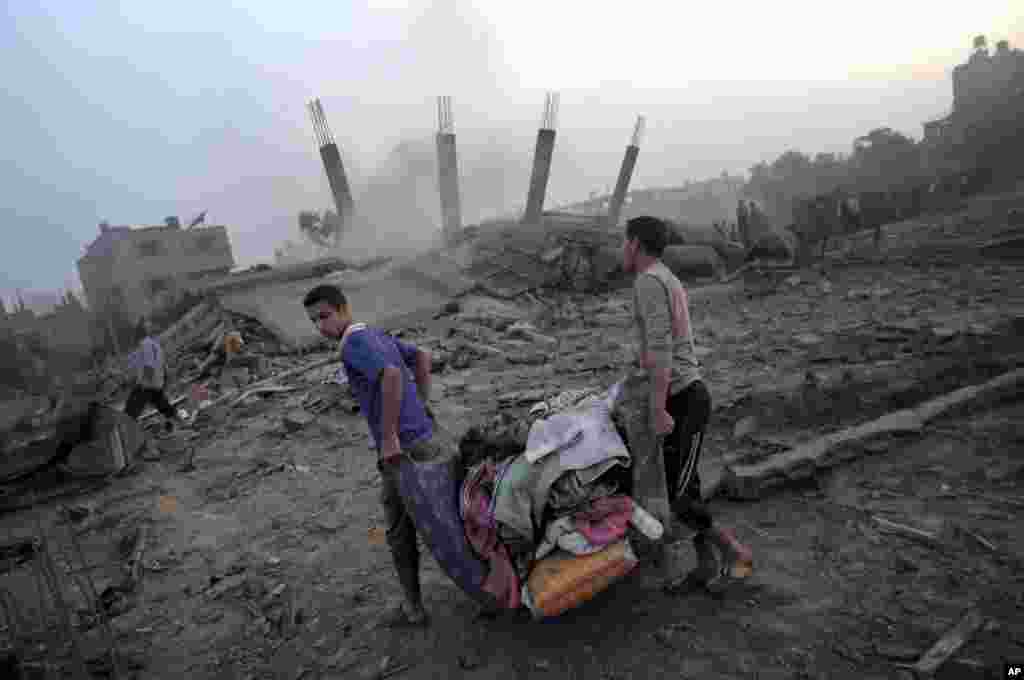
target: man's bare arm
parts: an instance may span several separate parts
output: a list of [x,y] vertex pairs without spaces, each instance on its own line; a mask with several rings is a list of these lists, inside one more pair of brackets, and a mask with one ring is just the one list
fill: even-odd
[[390,366],[382,369],[380,378],[382,395],[381,430],[381,447],[383,455],[392,455],[398,453],[398,426],[402,395],[402,379],[401,370],[396,367]]
[[431,367],[432,369],[432,358],[430,352],[424,349],[418,349],[416,356],[416,360],[414,373],[419,396],[424,405],[428,402],[430,395],[432,384]]
[[650,396],[650,405],[651,413],[666,409],[668,392],[670,384],[670,369],[664,368],[656,368],[650,372],[652,389]]
[[644,320],[646,351],[639,358],[641,366],[647,371],[651,381],[650,405],[652,413],[665,409],[671,374],[672,350],[672,324],[668,295],[663,284],[652,276],[642,276],[637,280],[639,311]]

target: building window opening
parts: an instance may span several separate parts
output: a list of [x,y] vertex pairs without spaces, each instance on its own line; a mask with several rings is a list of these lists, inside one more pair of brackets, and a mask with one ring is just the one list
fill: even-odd
[[145,241],[139,244],[138,249],[141,256],[146,257],[151,257],[161,255],[161,245],[159,241],[153,240]]
[[212,251],[216,243],[216,236],[213,234],[204,234],[197,237],[194,243],[195,249],[200,252],[208,252]]
[[167,292],[170,288],[170,283],[168,279],[164,278],[155,278],[148,281],[148,289],[151,296],[159,295],[159,294]]

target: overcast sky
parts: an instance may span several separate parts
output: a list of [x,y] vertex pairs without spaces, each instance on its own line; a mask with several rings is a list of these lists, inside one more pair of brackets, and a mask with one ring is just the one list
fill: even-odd
[[[75,262],[103,219],[115,224],[154,224],[171,214],[186,220],[208,208],[210,221],[228,225],[238,262],[271,261],[274,247],[294,235],[296,211],[332,205],[304,105],[319,95],[358,191],[400,140],[430,140],[435,124],[435,95],[453,95],[462,173],[491,171],[496,214],[524,201],[532,148],[546,89],[561,92],[557,147],[547,205],[581,199],[612,184],[636,115],[647,115],[648,125],[633,186],[670,184],[746,168],[786,150],[847,151],[854,137],[884,124],[919,138],[921,122],[947,113],[951,102],[950,69],[968,55],[971,38],[980,32],[1024,47],[1024,4],[1013,0],[949,3],[867,0],[850,4],[777,0],[688,3],[640,0],[623,3],[479,0],[335,2],[315,3],[269,1],[85,2],[10,0],[0,12],[0,60],[6,67],[0,101],[5,139],[0,157],[0,226],[4,231],[0,293],[9,296],[15,288],[57,289],[76,282]],[[466,197],[471,221],[489,210]]]

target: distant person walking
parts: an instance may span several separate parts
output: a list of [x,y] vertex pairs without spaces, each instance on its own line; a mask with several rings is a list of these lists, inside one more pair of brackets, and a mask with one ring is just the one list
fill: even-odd
[[753,201],[749,201],[747,211],[747,238],[751,248],[755,244],[759,237],[764,234],[765,224],[764,215],[757,204]]
[[737,222],[736,222],[739,235],[740,241],[744,246],[749,248],[749,227],[748,223],[749,215],[744,201],[739,199],[736,212]]
[[131,358],[131,365],[134,370],[134,385],[125,407],[125,413],[133,419],[138,419],[145,407],[151,403],[165,418],[164,428],[167,433],[173,430],[173,423],[178,417],[165,392],[166,372],[162,348],[154,333],[152,321],[144,317],[137,327],[136,335],[139,345]]

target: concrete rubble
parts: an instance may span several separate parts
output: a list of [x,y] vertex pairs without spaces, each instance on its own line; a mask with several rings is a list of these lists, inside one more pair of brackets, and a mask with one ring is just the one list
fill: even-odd
[[[754,581],[718,596],[673,597],[629,579],[551,628],[510,617],[481,627],[458,589],[427,558],[424,587],[436,634],[408,634],[376,627],[378,613],[395,594],[378,502],[379,483],[366,428],[337,364],[334,347],[311,336],[300,298],[315,282],[336,280],[352,293],[354,312],[433,354],[433,411],[451,445],[472,458],[523,446],[530,421],[600,394],[619,377],[630,355],[630,291],[614,268],[620,244],[575,219],[553,217],[546,232],[515,224],[481,227],[430,256],[224,292],[197,306],[161,336],[170,362],[171,396],[190,418],[169,437],[153,438],[146,456],[145,435],[106,410],[92,439],[76,443],[82,461],[104,461],[120,440],[124,462],[83,478],[48,470],[58,423],[46,399],[1,410],[4,464],[0,482],[0,603],[9,595],[0,641],[34,669],[48,629],[14,621],[33,618],[33,569],[43,569],[33,536],[36,521],[51,536],[74,535],[83,559],[59,540],[47,544],[64,607],[47,606],[50,624],[70,629],[88,671],[147,677],[454,677],[471,672],[513,678],[525,672],[628,677],[642,657],[644,677],[735,677],[755,671],[771,677],[897,677],[900,672],[937,672],[936,677],[977,677],[997,659],[1024,654],[1020,567],[1023,554],[1020,442],[1024,270],[1017,259],[997,257],[989,244],[1007,225],[970,202],[965,212],[887,225],[880,255],[869,237],[837,240],[814,266],[799,267],[778,247],[734,277],[744,262],[710,244],[685,244],[702,252],[688,284],[697,342],[715,407],[699,474],[717,514],[753,546],[757,562]],[[689,535],[677,527],[679,561],[692,564]],[[223,336],[234,330],[244,341],[242,353],[226,353]],[[69,647],[53,658],[72,669],[76,652]],[[145,413],[138,426],[153,429],[160,419]],[[375,294],[403,304],[373,305]]]

